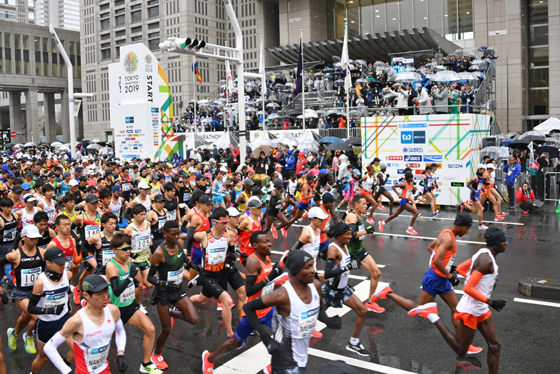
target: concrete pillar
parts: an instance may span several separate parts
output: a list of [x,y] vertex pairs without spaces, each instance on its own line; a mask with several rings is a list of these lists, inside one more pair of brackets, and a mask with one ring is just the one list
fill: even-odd
[[69,96],[68,91],[66,88],[61,94],[61,123],[63,138],[63,143],[66,143],[70,142],[70,138],[69,115]]
[[55,93],[43,93],[44,116],[45,136],[49,144],[56,141],[56,127],[55,104]]
[[[23,115],[21,107],[21,91],[9,91],[9,99],[10,131],[13,131],[21,133],[23,128],[24,121],[23,120]],[[17,135],[16,138],[12,138],[12,142],[17,143],[24,142],[24,135]]]
[[38,95],[36,87],[30,87],[28,91],[26,91],[26,106],[27,140],[28,142],[32,141],[39,144],[39,129],[40,127],[38,115]]

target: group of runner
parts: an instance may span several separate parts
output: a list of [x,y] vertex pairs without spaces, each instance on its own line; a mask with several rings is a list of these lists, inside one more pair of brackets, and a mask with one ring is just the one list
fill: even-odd
[[[451,229],[444,230],[428,248],[432,256],[418,304],[399,296],[389,287],[378,290],[381,273],[371,253],[363,245],[365,237],[374,233],[373,211],[383,207],[382,197],[389,201],[390,218],[379,222],[380,229],[406,209],[413,214],[407,233],[417,235],[413,227],[417,215],[416,202],[428,203],[435,217],[439,216],[435,203],[437,183],[432,166],[428,166],[417,188],[413,175],[407,172],[402,182],[392,186],[402,200],[393,213],[394,197],[384,186],[389,177],[385,164],[376,159],[356,185],[362,185],[348,200],[349,210],[341,216],[335,206],[338,194],[333,174],[326,170],[284,178],[276,172],[271,181],[260,186],[241,172],[231,174],[224,166],[195,173],[190,160],[178,166],[135,160],[129,166],[111,162],[46,167],[40,160],[20,171],[25,180],[11,172],[3,173],[0,206],[0,264],[4,269],[3,283],[12,289],[11,298],[22,312],[15,327],[7,330],[9,351],[16,351],[20,334],[27,354],[37,355],[31,366],[31,374],[38,374],[49,358],[61,373],[75,373],[110,373],[107,359],[113,333],[117,347],[117,370],[123,372],[129,367],[125,359],[126,335],[123,326],[127,323],[143,331],[143,356],[138,370],[143,373],[159,374],[169,369],[162,352],[176,320],[195,325],[201,321],[196,306],[216,299],[226,333],[223,344],[215,351],[202,353],[202,373],[211,373],[217,360],[228,352],[241,347],[255,330],[273,357],[270,365],[262,370],[268,373],[305,373],[310,338],[323,337],[315,328],[317,319],[333,329],[341,329],[341,317],[326,315],[326,308],[350,307],[357,315],[346,349],[359,356],[371,355],[359,340],[368,312],[386,312],[377,302],[388,297],[413,314],[423,316],[434,322],[455,352],[474,354],[483,349],[469,345],[478,324],[489,345],[489,366],[497,371],[499,348],[488,305],[499,311],[506,303],[491,299],[491,278],[497,276],[496,255],[506,250],[505,234],[494,227],[486,231],[488,247],[474,255],[471,263],[453,267],[456,250],[456,237],[467,233],[473,221],[468,213],[459,213]],[[295,244],[274,264],[271,260],[272,239],[278,240],[278,230],[286,240],[290,226],[309,218]],[[350,271],[363,267],[370,275],[368,297],[362,303],[349,283]],[[454,313],[455,335],[440,321],[433,300],[439,294]],[[159,335],[142,302],[144,290],[151,292],[149,302],[156,307],[161,328]],[[458,285],[457,271],[467,277],[466,294],[459,304],[452,287]],[[474,177],[471,186],[474,190],[492,180],[488,170]],[[64,359],[56,349],[65,342],[70,350]],[[0,288],[2,303],[8,303],[8,295]],[[228,284],[238,297],[235,303],[228,291]],[[184,289],[200,289],[190,297]],[[0,374],[7,372],[2,356]],[[232,309],[235,304],[238,311],[235,323]],[[350,169],[348,179],[360,175]],[[138,175],[129,173],[140,164]],[[274,338],[269,330],[276,326]]]

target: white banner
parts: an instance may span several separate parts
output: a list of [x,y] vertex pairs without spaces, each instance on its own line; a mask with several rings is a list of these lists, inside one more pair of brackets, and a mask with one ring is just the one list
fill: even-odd
[[75,101],[74,99],[74,119],[77,119],[78,117],[79,111],[81,106],[82,100],[80,100],[76,99]]
[[[286,136],[291,136],[297,138],[298,138],[303,135],[303,133],[310,130],[318,134],[320,134],[319,133],[318,129],[308,129],[304,130],[268,130],[268,134],[269,133],[279,138]],[[263,132],[263,130],[259,130],[255,131],[249,131],[249,142],[253,141],[255,139],[260,136]]]

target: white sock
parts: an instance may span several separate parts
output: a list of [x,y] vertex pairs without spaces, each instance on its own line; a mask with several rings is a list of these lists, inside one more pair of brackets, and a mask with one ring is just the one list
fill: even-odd
[[438,321],[440,319],[439,315],[435,314],[436,313],[432,313],[428,315],[428,320],[429,318],[430,322],[434,323]]
[[360,342],[359,338],[357,338],[351,337],[350,340],[350,344],[354,345],[358,345]]
[[409,231],[410,230],[414,228],[411,226],[408,227]]

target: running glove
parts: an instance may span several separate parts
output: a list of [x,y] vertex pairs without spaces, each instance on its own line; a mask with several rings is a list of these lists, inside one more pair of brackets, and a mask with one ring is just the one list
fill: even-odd
[[86,260],[84,262],[84,267],[86,271],[92,271],[94,269],[92,265]]
[[456,272],[451,272],[452,276],[449,280],[452,286],[455,287],[459,285],[460,284],[460,280],[459,280]]
[[282,344],[271,338],[265,343],[266,348],[270,355],[274,356],[275,355],[281,355],[284,350],[284,346]]
[[132,264],[130,270],[129,276],[133,278],[136,276],[139,270],[139,269],[138,265],[134,264]]
[[48,308],[48,312],[50,312],[46,314],[49,314],[59,315],[63,312],[64,308],[64,305],[57,305],[57,306],[50,308]]
[[269,275],[268,276],[269,281],[271,281],[279,276],[283,273],[283,269],[279,266],[279,263],[277,263],[273,268]]
[[1,299],[3,304],[5,305],[9,303],[9,299],[7,295],[3,290],[1,293],[0,291],[0,297]]
[[502,300],[492,300],[492,302],[490,305],[492,308],[499,312],[500,311],[506,306],[506,301]]
[[352,260],[349,264],[345,266],[345,271],[347,270],[351,270],[360,268],[361,267],[361,263],[360,262],[356,260]]
[[118,355],[117,358],[117,365],[118,371],[122,373],[126,372],[128,365],[126,362],[124,358],[124,355]]
[[367,235],[368,234],[374,234],[375,230],[374,231],[374,227],[373,225],[366,228]]

